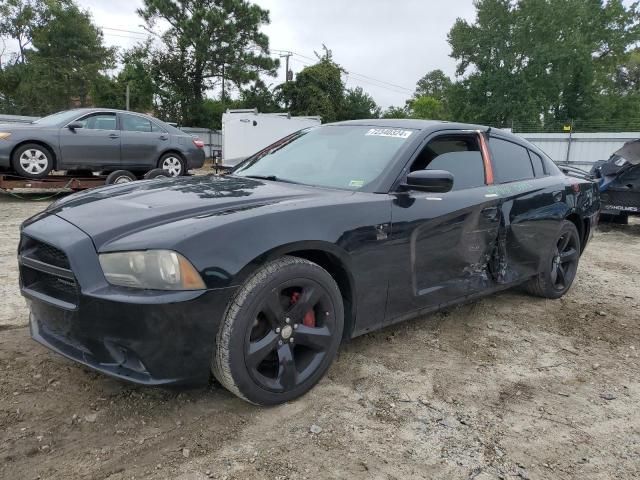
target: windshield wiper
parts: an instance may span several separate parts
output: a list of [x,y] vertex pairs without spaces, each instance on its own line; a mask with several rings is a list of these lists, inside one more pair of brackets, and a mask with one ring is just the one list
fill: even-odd
[[249,178],[262,180],[266,180],[279,182],[296,184],[300,184],[300,182],[298,182],[278,177],[275,175],[243,175],[244,177]]

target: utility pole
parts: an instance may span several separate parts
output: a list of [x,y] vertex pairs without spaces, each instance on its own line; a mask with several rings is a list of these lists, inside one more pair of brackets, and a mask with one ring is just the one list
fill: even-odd
[[126,110],[129,111],[130,109],[130,82],[127,82],[126,87]]
[[225,64],[223,64],[222,67],[222,95],[221,99],[224,106],[225,98]]
[[289,61],[290,57],[294,54],[291,52],[287,52],[286,54],[280,55],[280,58],[285,58],[285,69],[286,67],[285,76],[285,82],[287,83],[292,80],[293,80],[292,76],[292,72],[289,69]]

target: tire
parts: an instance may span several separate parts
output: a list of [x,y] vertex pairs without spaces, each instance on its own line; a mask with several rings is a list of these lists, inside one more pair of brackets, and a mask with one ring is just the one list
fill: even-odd
[[23,177],[34,179],[38,179],[46,177],[53,168],[54,165],[52,152],[47,148],[39,144],[30,143],[21,146],[12,154],[12,167],[17,174]]
[[122,184],[131,182],[137,180],[137,177],[132,173],[126,170],[117,170],[110,173],[107,177],[105,181],[106,186],[107,185]]
[[316,264],[301,258],[286,256],[266,264],[250,277],[235,295],[228,307],[218,333],[212,363],[212,370],[215,377],[226,389],[248,402],[259,405],[276,405],[292,400],[308,392],[324,375],[334,359],[341,341],[344,322],[343,302],[339,288],[329,273]]
[[524,285],[526,290],[533,295],[550,299],[556,299],[562,297],[570,288],[575,278],[579,261],[581,249],[579,233],[576,227],[572,222],[565,220],[562,224],[558,236],[545,260],[546,270],[531,279]]
[[158,168],[149,171],[145,173],[143,177],[145,180],[161,178],[169,178],[170,174],[166,171],[162,169]]
[[158,168],[162,169],[168,172],[170,177],[176,177],[184,175],[187,173],[186,165],[184,160],[180,154],[174,153],[169,153],[162,155],[158,163]]

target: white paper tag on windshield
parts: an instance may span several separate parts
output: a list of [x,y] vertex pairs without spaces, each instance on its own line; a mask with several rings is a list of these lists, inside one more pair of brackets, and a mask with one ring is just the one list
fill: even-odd
[[405,139],[409,137],[413,132],[409,130],[398,129],[390,128],[373,128],[367,131],[366,136],[380,136],[385,137],[400,138]]

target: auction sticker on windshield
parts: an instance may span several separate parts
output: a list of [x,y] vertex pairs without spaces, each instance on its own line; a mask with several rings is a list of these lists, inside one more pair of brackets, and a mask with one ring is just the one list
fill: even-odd
[[367,131],[366,136],[377,136],[399,138],[406,139],[413,133],[411,130],[407,130],[390,128],[373,128]]

